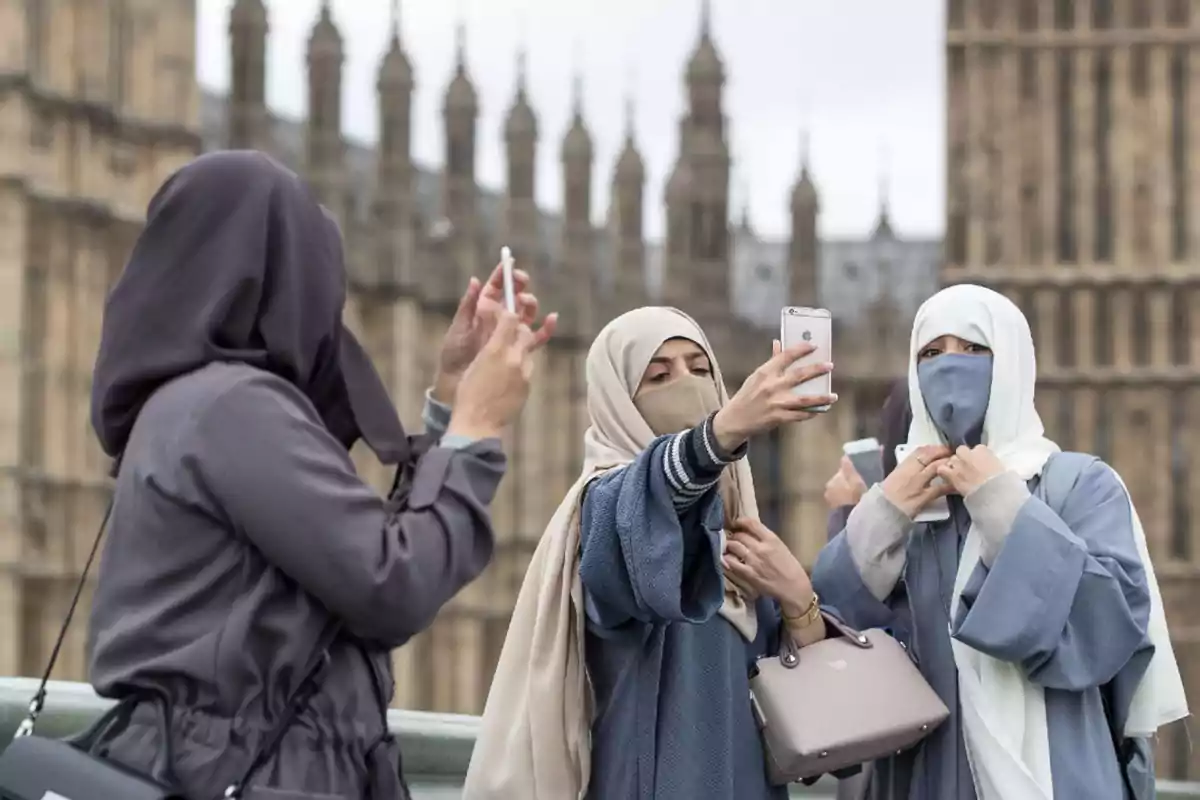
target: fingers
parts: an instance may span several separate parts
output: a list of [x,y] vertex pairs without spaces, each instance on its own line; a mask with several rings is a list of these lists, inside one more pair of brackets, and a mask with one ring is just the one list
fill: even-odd
[[556,329],[559,315],[555,312],[548,315],[543,321],[540,327],[535,332],[529,347],[529,352],[536,351],[545,345],[552,337]]
[[498,316],[497,323],[486,346],[493,350],[503,349],[509,347],[517,341],[520,330],[524,326],[517,314],[504,310]]
[[522,321],[527,324],[531,324],[536,320],[539,306],[539,302],[537,298],[534,294],[526,292],[519,292],[516,297],[516,310]]
[[740,588],[743,586],[752,586],[756,576],[754,570],[749,566],[732,555],[728,554],[722,556],[722,564],[727,574],[734,583]]
[[832,371],[834,366],[831,362],[822,363],[807,365],[786,372],[783,379],[787,385],[797,386]]
[[732,522],[731,527],[732,532],[750,536],[755,539],[762,539],[770,534],[769,530],[759,519],[751,517],[741,517]]
[[797,345],[786,348],[779,348],[765,365],[769,370],[776,374],[782,373],[796,361],[814,352],[816,347],[813,343],[803,342]]
[[477,278],[473,277],[469,280],[468,286],[461,298],[455,314],[455,319],[470,319],[474,317],[481,294],[481,284]]
[[[484,295],[491,299],[502,299],[504,294],[503,285],[503,265],[497,265],[489,277],[484,287]],[[514,268],[513,275],[514,293],[518,294],[526,290],[531,282],[529,274],[523,270]]]
[[775,339],[772,343],[772,358],[778,357],[782,350],[782,345],[779,339]]
[[811,409],[833,405],[838,399],[838,394],[828,394],[824,395],[794,395],[779,401],[779,408],[795,413],[810,412]]
[[750,549],[743,543],[739,541],[730,539],[726,544],[726,552],[740,561],[745,561],[750,555]]

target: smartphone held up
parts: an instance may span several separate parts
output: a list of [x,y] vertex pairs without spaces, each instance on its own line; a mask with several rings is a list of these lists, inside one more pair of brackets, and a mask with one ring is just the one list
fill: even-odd
[[[781,324],[780,343],[785,348],[796,346],[802,342],[810,343],[815,347],[813,351],[795,362],[791,368],[796,369],[817,364],[832,362],[832,322],[830,312],[826,309],[789,306],[781,309]],[[816,396],[833,394],[831,373],[824,373],[796,386],[794,392],[798,395]],[[830,405],[813,406],[809,410],[819,412],[829,411]]]
[[505,246],[501,248],[501,263],[503,282],[504,302],[506,310],[515,314],[516,308],[515,286],[513,271],[514,260],[510,247]]

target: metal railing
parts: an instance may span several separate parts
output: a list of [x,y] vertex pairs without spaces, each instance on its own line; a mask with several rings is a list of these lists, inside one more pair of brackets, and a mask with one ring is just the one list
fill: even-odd
[[[460,788],[471,754],[478,727],[478,718],[470,716],[399,710],[390,710],[388,715],[390,728],[400,741],[404,756],[405,772],[415,800],[461,800]],[[37,725],[39,734],[52,737],[66,736],[82,729],[110,706],[110,701],[99,698],[87,684],[51,681],[46,705]],[[36,680],[24,678],[0,678],[0,749],[7,745],[27,710],[36,685]],[[1183,798],[1200,798],[1200,783],[1159,782],[1158,796],[1164,800]],[[793,798],[822,798],[830,800],[834,797],[833,781],[822,781],[811,787],[796,787],[792,792]]]

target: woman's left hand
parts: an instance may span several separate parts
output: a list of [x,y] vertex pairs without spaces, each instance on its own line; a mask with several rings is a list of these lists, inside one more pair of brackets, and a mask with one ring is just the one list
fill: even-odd
[[938,475],[953,486],[956,493],[965,498],[993,477],[1007,470],[995,453],[985,446],[979,445],[972,448],[961,446],[938,469]]
[[813,592],[809,576],[794,555],[778,536],[759,520],[752,518],[740,518],[733,523],[727,539],[723,561],[726,572],[735,583],[749,588],[758,594],[775,598],[788,616],[799,616],[809,607]]
[[[497,266],[485,284],[472,277],[443,340],[433,390],[433,399],[452,406],[455,392],[462,376],[491,336],[504,305],[503,271],[501,266]],[[531,282],[528,274],[524,270],[513,269],[513,279],[518,314],[523,324],[532,325],[537,316],[539,303],[536,296],[528,291]],[[551,313],[538,330],[539,336],[549,339],[553,332],[558,317]]]

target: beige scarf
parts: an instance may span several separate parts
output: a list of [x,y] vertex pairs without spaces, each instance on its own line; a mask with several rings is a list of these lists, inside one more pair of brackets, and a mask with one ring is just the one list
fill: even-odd
[[[667,339],[686,338],[699,344],[709,355],[722,405],[729,399],[707,339],[692,318],[674,308],[644,307],[619,316],[600,332],[587,355],[586,372],[590,425],[586,432],[583,472],[557,509],[539,543],[523,582],[491,687],[463,792],[463,800],[578,800],[586,793],[590,777],[592,695],[584,658],[585,615],[579,571],[579,507],[584,488],[594,477],[632,462],[656,438],[631,400],[654,353]],[[745,636],[757,629],[753,603],[741,590],[726,581],[725,602],[720,613]],[[730,496],[736,497],[740,515],[758,514],[749,467],[743,459],[728,468]]]

